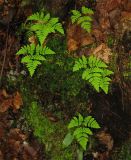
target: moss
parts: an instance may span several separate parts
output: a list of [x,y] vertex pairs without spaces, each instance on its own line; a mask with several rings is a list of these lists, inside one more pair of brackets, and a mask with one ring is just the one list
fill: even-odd
[[47,117],[42,115],[42,112],[40,106],[38,106],[36,102],[33,102],[31,106],[25,109],[24,114],[27,121],[29,125],[33,130],[33,132],[34,136],[38,138],[39,141],[45,145],[45,150],[48,158],[52,160],[72,160],[74,156],[73,155],[73,148],[75,147],[69,148],[67,149],[63,148],[62,144],[66,131],[67,133],[66,125],[61,122],[55,123],[50,122]]
[[115,160],[131,160],[131,140],[129,140],[129,141],[124,143],[121,147],[115,150],[112,156],[112,159]]

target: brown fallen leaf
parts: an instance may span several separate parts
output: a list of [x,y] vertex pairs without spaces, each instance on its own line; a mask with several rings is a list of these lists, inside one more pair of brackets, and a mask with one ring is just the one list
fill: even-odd
[[104,11],[109,12],[121,6],[121,5],[125,5],[127,2],[127,0],[107,0],[109,1],[105,0],[101,0],[99,1],[98,2],[96,7],[96,11],[97,10],[102,14],[103,14],[103,10],[106,10]]
[[0,152],[0,160],[4,160],[4,159],[1,149]]
[[99,45],[99,46],[94,49],[92,49],[91,53],[105,62],[108,63],[110,62],[110,58],[112,54],[111,51],[111,49],[105,44],[103,43]]
[[23,104],[22,98],[19,92],[16,92],[14,95],[13,100],[13,104],[12,108],[17,110],[20,109],[20,108]]
[[72,24],[70,23],[67,28],[67,47],[69,52],[74,51],[81,48],[82,47],[93,43],[94,41],[94,40],[91,34],[88,33],[78,25],[74,24]]
[[0,108],[0,112],[2,113],[7,111],[10,106],[11,108],[12,104],[12,99],[6,99],[8,100],[5,100],[1,103]]
[[32,157],[35,157],[37,153],[37,151],[25,141],[23,143],[24,150]]
[[33,34],[33,36],[29,37],[28,41],[32,44],[38,45],[36,44],[38,43],[36,38]]
[[105,37],[101,30],[99,29],[94,28],[92,32],[93,32],[93,34],[95,37],[97,41],[104,41],[105,39]]
[[108,133],[104,132],[106,131],[102,131],[100,132],[95,136],[98,138],[99,142],[107,146],[108,151],[111,151],[113,147],[114,142],[112,136]]
[[108,17],[101,17],[99,20],[100,25],[102,29],[103,30],[107,30],[111,28],[111,25]]
[[1,6],[4,2],[4,0],[0,0],[0,4]]
[[8,98],[10,96],[4,88],[2,91],[2,95],[6,98]]

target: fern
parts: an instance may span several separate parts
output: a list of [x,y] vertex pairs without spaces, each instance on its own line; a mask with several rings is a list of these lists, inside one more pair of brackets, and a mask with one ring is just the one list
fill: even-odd
[[33,75],[35,71],[39,64],[40,66],[41,62],[41,61],[45,61],[46,60],[45,55],[50,54],[55,54],[55,52],[50,49],[49,48],[45,46],[46,47],[43,47],[39,45],[35,46],[34,44],[32,44],[24,46],[15,54],[20,55],[24,55],[26,56],[22,58],[21,61],[22,63],[26,63],[26,65],[28,69],[31,76],[33,76]]
[[[23,57],[21,61],[22,63],[26,63],[26,65],[28,69],[31,76],[33,76],[34,73],[36,69],[41,63],[41,62],[46,60],[45,55],[48,54],[52,54],[56,53],[47,47],[45,45],[45,40],[50,33],[55,33],[56,31],[62,34],[64,34],[64,29],[63,31],[62,25],[63,24],[59,23],[59,19],[57,18],[51,18],[50,14],[49,13],[45,14],[44,12],[37,12],[27,18],[28,19],[26,20],[31,22],[27,24],[26,28],[28,29],[27,34],[28,40],[30,36],[33,36],[38,39],[38,45],[36,46],[33,44],[23,46],[17,53],[17,55],[25,55],[25,57]],[[44,45],[45,47],[43,47],[43,43]],[[32,43],[34,42],[29,41]]]
[[80,12],[77,10],[72,10],[72,14],[73,14],[71,17],[72,23],[76,23],[75,22],[79,25],[81,25],[82,28],[86,30],[86,31],[90,33],[91,32],[91,28],[92,24],[91,25],[92,19],[92,17],[90,15],[94,14],[93,10],[90,9],[83,6],[81,9],[81,12]]
[[87,143],[89,140],[89,136],[93,135],[93,131],[92,133],[91,128],[99,129],[100,127],[96,120],[91,116],[88,116],[84,118],[83,117],[81,114],[78,114],[78,117],[73,117],[68,126],[68,129],[74,129],[72,134],[69,132],[66,136],[63,142],[63,143],[66,147],[71,144],[71,141],[72,143],[73,139],[76,139],[77,141],[83,149],[84,150],[86,150]]
[[47,37],[50,33],[55,33],[56,31],[62,34],[64,34],[64,31],[61,23],[59,23],[59,19],[57,18],[51,18],[49,12],[48,14],[44,14],[42,11],[41,13],[37,12],[38,13],[35,13],[27,18],[27,21],[33,21],[34,23],[33,22],[30,28],[31,31],[35,32],[36,36],[38,39],[41,45],[42,45]]
[[94,56],[89,56],[91,57],[87,58],[85,56],[81,56],[83,57],[78,59],[78,61],[77,59],[73,68],[73,70],[74,72],[79,70],[83,68],[82,79],[86,80],[95,88],[97,92],[100,92],[100,88],[107,94],[109,89],[109,85],[111,80],[108,76],[109,76],[114,73],[106,68],[109,67],[102,61]]

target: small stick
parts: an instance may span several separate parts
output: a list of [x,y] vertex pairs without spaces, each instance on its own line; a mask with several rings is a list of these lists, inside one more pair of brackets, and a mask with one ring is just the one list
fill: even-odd
[[8,22],[7,30],[7,34],[6,38],[7,36],[6,41],[5,48],[5,52],[4,56],[1,70],[0,75],[0,88],[2,85],[2,77],[5,63],[7,52],[8,41],[9,35],[9,24]]

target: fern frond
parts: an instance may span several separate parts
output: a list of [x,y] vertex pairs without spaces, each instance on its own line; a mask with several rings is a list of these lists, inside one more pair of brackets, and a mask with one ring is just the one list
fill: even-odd
[[64,34],[64,31],[61,23],[57,23],[55,26],[55,30],[62,34]]
[[32,60],[26,64],[27,67],[31,76],[32,77],[35,71],[39,64],[40,66],[41,62],[39,61],[32,61]]
[[24,47],[20,47],[22,48],[18,51],[17,51],[16,55],[22,55],[27,53],[27,46],[22,46]]
[[31,76],[33,75],[38,65],[40,65],[42,60],[43,61],[46,60],[45,55],[49,55],[54,54],[56,53],[49,48],[45,46],[44,48],[43,46],[43,42],[44,44],[45,40],[50,33],[54,33],[57,31],[61,33],[62,34],[64,34],[64,29],[63,31],[62,25],[63,24],[59,23],[59,19],[57,18],[51,18],[49,12],[48,14],[44,14],[44,12],[38,12],[33,14],[27,18],[27,21],[34,21],[33,23],[29,23],[28,30],[29,28],[29,33],[33,34],[38,41],[37,40],[38,44],[39,45],[35,46],[36,42],[35,44],[26,45],[22,47],[21,48],[16,54],[19,55],[26,55],[26,56],[22,58],[21,62],[26,64],[27,67]]
[[79,59],[75,61],[75,65],[73,67],[73,72],[77,71],[83,68],[86,68],[87,66],[87,60],[85,56],[82,56],[82,58],[79,58]]
[[86,150],[87,143],[89,140],[89,136],[93,135],[93,133],[90,128],[94,128],[96,129],[100,128],[99,124],[97,122],[92,116],[87,116],[86,118],[82,118],[84,117],[79,113],[77,117],[73,117],[68,126],[68,130],[69,129],[73,130],[71,129],[75,128],[74,132],[73,133],[72,135],[70,131],[69,134],[67,134],[63,142],[65,146],[66,146],[70,145],[74,138],[75,138],[82,148],[84,150]]
[[[87,80],[96,90],[98,92],[100,91],[100,87],[107,95],[109,86],[111,79],[107,76],[109,76],[114,73],[113,72],[107,69],[107,65],[102,61],[94,56],[90,56],[88,59],[88,61],[85,57],[86,60],[84,60],[86,63],[87,64],[84,64],[82,59],[79,58],[76,62],[73,68],[73,71],[77,71],[83,68],[85,69],[82,74],[82,79]],[[84,66],[86,67],[83,67]]]
[[81,10],[83,14],[94,14],[93,10],[84,6],[83,6]]
[[99,129],[100,127],[98,123],[92,116],[89,116],[85,118],[84,121],[84,125],[89,127],[92,128]]
[[77,10],[72,10],[73,15],[71,17],[72,23],[74,23],[81,17],[81,13]]
[[86,129],[88,128],[84,128],[80,127],[75,130],[73,135],[74,135],[81,146],[84,150],[86,150],[86,146],[88,141],[88,135],[86,131],[88,131]]
[[80,24],[86,21],[92,21],[93,19],[89,16],[82,16],[84,17],[80,17],[78,20],[77,24]]
[[26,63],[26,65],[28,69],[31,76],[33,75],[37,67],[37,66],[41,64],[41,61],[45,61],[47,59],[44,56],[44,55],[55,54],[55,52],[51,50],[51,49],[45,46],[45,47],[40,46],[40,45],[35,46],[34,44],[30,44],[30,45],[23,46],[17,53],[18,55],[22,54],[26,55],[25,54],[27,55],[21,59],[22,64],[23,63]]
[[55,52],[49,48],[48,47],[44,47],[44,54],[47,55],[55,54]]
[[88,60],[88,63],[90,67],[96,67],[107,68],[107,65],[102,61],[98,58],[92,55],[91,55]]
[[41,13],[37,12],[33,14],[27,18],[27,20],[38,21],[43,21],[45,17],[44,13],[42,11]]
[[31,20],[36,21],[31,25],[30,30],[34,32],[35,32],[36,35],[41,45],[42,45],[47,37],[50,33],[55,33],[57,31],[62,34],[64,34],[64,29],[63,31],[62,25],[63,24],[59,23],[59,19],[57,18],[51,18],[49,13],[45,15],[43,12],[40,13],[38,12],[28,17],[27,20]]
[[91,25],[92,19],[93,18],[89,15],[92,15],[94,13],[91,9],[84,7],[82,7],[81,12],[83,13],[81,13],[77,10],[72,10],[72,14],[73,14],[71,17],[72,23],[76,23],[75,22],[79,25],[80,24],[83,29],[90,33],[91,31],[92,23]]
[[69,124],[68,127],[69,129],[75,127],[79,125],[79,123],[77,117],[73,117],[73,118]]
[[83,21],[85,22],[81,23],[81,27],[87,31],[89,34],[91,31],[91,23],[87,21]]

